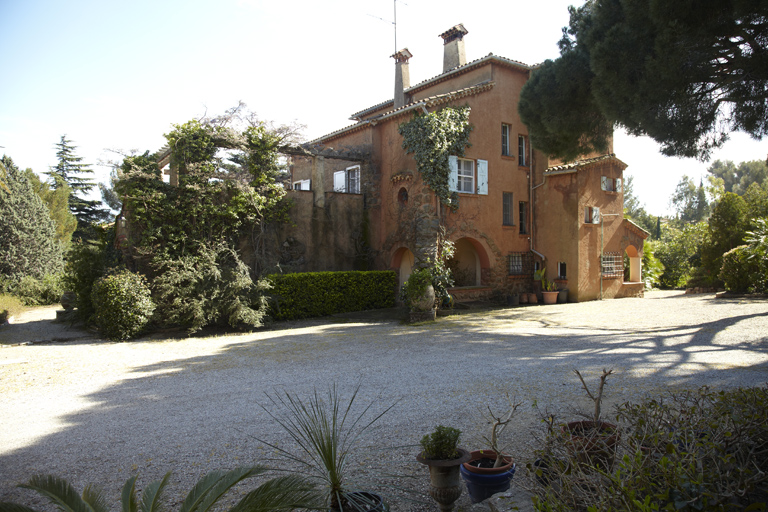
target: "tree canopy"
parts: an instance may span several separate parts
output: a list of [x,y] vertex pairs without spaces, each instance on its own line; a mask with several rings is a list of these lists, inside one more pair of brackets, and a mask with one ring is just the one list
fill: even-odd
[[677,213],[677,220],[682,224],[696,223],[705,220],[709,214],[710,207],[702,180],[697,187],[692,178],[684,175],[676,187],[675,191],[671,198],[671,204],[675,209]]
[[2,166],[6,172],[4,178],[7,190],[0,188],[0,260],[0,275],[14,281],[26,276],[37,278],[60,271],[63,265],[61,246],[55,238],[55,226],[44,203],[35,193],[26,175],[13,162],[11,158],[4,155],[2,159]]
[[101,201],[85,199],[86,195],[96,186],[93,179],[87,175],[94,173],[87,164],[82,163],[83,158],[76,155],[75,151],[77,147],[72,145],[72,141],[67,139],[64,134],[56,145],[58,162],[56,166],[51,167],[47,174],[51,177],[52,185],[55,190],[62,183],[66,183],[71,190],[68,201],[70,210],[75,216],[78,222],[77,231],[80,237],[84,236],[88,226],[106,220],[110,214],[101,205]]
[[720,190],[719,196],[724,192],[732,192],[743,196],[752,183],[755,183],[768,191],[768,165],[762,160],[747,161],[739,163],[738,166],[731,160],[724,161],[717,160],[711,164],[707,170],[710,175],[710,181],[715,189]]
[[760,140],[768,131],[768,0],[683,0],[672,2],[653,0],[591,0],[579,8],[570,7],[570,21],[559,44],[561,55],[558,59],[545,61],[523,88],[518,110],[529,131],[534,146],[550,155],[567,160],[606,149],[613,126],[622,126],[632,135],[648,135],[659,143],[663,154],[706,159],[714,148],[722,146],[731,131],[742,131]]
[[70,187],[60,177],[55,177],[56,182],[56,186],[52,186],[46,182],[42,182],[38,176],[30,169],[26,169],[25,174],[35,192],[43,201],[47,207],[51,218],[54,222],[56,227],[56,239],[65,251],[69,248],[72,236],[77,226],[77,220],[70,210],[68,203],[71,192]]

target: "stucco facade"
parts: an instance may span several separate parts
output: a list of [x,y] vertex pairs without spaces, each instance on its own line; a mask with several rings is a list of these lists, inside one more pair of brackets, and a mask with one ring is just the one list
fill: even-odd
[[[534,67],[492,54],[471,62],[463,63],[465,29],[460,25],[444,33],[447,66],[458,61],[459,65],[416,85],[409,85],[408,60],[412,55],[406,49],[394,55],[397,62],[395,98],[352,115],[353,125],[307,143],[310,155],[291,157],[290,167],[295,199],[295,228],[275,234],[275,244],[302,244],[307,255],[297,270],[345,270],[365,263],[368,268],[397,270],[403,282],[414,268],[433,256],[441,237],[454,242],[456,250],[450,265],[458,282],[454,293],[462,299],[534,290],[533,267],[547,267],[546,276],[568,287],[571,300],[587,300],[637,294],[637,286],[626,285],[615,267],[608,278],[604,266],[606,254],[622,253],[613,260],[623,262],[623,252],[627,247],[631,257],[641,256],[643,231],[623,220],[622,174],[626,165],[611,154],[557,166],[529,145],[527,129],[517,114],[520,92]],[[451,165],[461,169],[463,177],[457,211],[441,204],[432,190],[422,180],[413,157],[405,152],[398,126],[419,112],[434,112],[446,106],[470,106],[471,144],[463,157],[451,159]],[[316,214],[308,210],[322,210],[333,236],[336,254],[352,251],[352,257],[329,257],[328,242],[320,234]],[[360,200],[329,211],[329,201],[337,196],[358,196]],[[597,208],[597,222],[585,218],[585,208]],[[358,160],[345,160],[343,154],[365,155]],[[640,267],[634,276],[639,281]]]

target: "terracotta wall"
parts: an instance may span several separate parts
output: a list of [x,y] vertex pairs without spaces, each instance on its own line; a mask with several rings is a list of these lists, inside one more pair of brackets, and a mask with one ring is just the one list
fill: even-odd
[[267,254],[272,267],[279,266],[283,272],[339,271],[344,270],[366,269],[364,249],[365,225],[365,216],[363,206],[363,195],[327,192],[325,207],[314,206],[314,191],[290,191],[287,196],[295,203],[289,212],[293,224],[283,224],[270,226],[268,233]]

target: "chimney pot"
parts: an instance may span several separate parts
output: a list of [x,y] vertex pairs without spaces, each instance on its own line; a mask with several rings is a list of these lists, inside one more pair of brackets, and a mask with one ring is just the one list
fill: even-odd
[[396,60],[396,70],[395,83],[394,106],[395,109],[403,107],[406,103],[405,90],[410,87],[409,65],[408,61],[412,56],[409,50],[406,48],[390,56]]
[[468,32],[463,24],[459,24],[440,34],[444,41],[444,54],[443,73],[455,68],[466,64],[466,59],[465,48],[463,38]]

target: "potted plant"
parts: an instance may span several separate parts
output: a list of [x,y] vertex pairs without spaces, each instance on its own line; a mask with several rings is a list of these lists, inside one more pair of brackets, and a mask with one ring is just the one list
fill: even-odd
[[505,450],[499,444],[499,437],[508,425],[521,403],[515,403],[507,397],[510,408],[504,417],[498,416],[488,407],[491,430],[490,437],[483,438],[490,445],[490,450],[478,450],[470,453],[470,460],[461,466],[461,475],[465,482],[473,503],[478,503],[497,493],[505,491],[509,488],[511,480],[516,470],[516,466],[511,456],[504,454]]
[[435,300],[436,296],[434,287],[432,283],[432,273],[426,268],[414,270],[403,285],[401,292],[401,298],[405,304],[409,309],[411,321],[435,320]]
[[[558,291],[557,284],[553,281],[548,280],[547,278],[542,275],[541,279],[542,287],[543,304],[553,304],[557,303],[558,296],[559,292]],[[547,269],[542,269],[542,272],[546,270]]]
[[458,443],[461,431],[457,429],[440,425],[432,433],[424,436],[420,443],[423,450],[416,456],[419,462],[428,466],[430,474],[430,495],[438,504],[441,511],[448,512],[453,511],[453,505],[460,496],[462,491],[460,484],[459,471],[461,464],[470,460],[470,453],[463,449],[458,447]]
[[594,402],[594,411],[591,420],[574,421],[562,426],[562,429],[568,449],[576,458],[578,462],[605,469],[610,469],[614,461],[616,448],[618,441],[617,425],[601,420],[601,405],[605,383],[609,375],[613,374],[613,370],[604,370],[600,378],[599,388],[596,395],[590,391],[579,371],[574,369],[574,373],[578,376],[587,395]]
[[390,509],[379,494],[359,490],[363,485],[350,482],[350,463],[353,458],[354,445],[361,435],[396,404],[391,405],[378,413],[372,412],[373,402],[363,407],[360,412],[356,412],[355,402],[360,386],[355,388],[349,400],[343,400],[334,384],[325,395],[316,390],[310,400],[303,400],[287,392],[266,395],[271,404],[280,408],[285,412],[274,412],[262,404],[261,408],[278,423],[298,447],[295,452],[261,439],[256,439],[301,467],[307,478],[325,489],[324,496],[325,508],[331,512],[384,512]]

